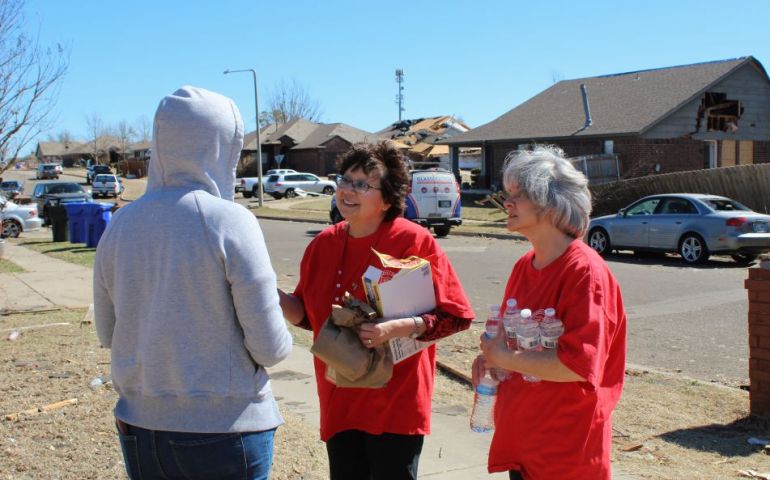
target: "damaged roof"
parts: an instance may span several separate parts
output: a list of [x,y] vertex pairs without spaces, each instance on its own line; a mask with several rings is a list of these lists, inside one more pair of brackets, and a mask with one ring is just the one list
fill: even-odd
[[[751,56],[734,59],[638,71],[561,81],[504,114],[493,121],[465,133],[439,142],[443,144],[466,144],[487,141],[528,140],[550,138],[641,134],[733,72],[747,64],[751,64],[767,77],[765,70],[759,62]],[[586,120],[581,89],[581,83],[586,86],[592,121],[592,126],[585,128]]]
[[[302,142],[317,128],[321,125],[302,118],[298,118],[285,124],[273,125],[269,125],[260,130],[260,140],[262,144],[280,143],[281,137],[287,137],[297,144]],[[256,140],[256,131],[248,133],[244,137],[244,145],[243,150],[257,151]]]

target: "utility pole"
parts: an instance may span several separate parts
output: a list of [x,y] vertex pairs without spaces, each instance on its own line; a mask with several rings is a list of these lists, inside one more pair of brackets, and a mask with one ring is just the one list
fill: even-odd
[[398,85],[398,92],[396,96],[396,102],[398,105],[398,119],[400,123],[402,119],[402,112],[406,111],[403,105],[404,97],[403,92],[404,88],[403,85],[404,77],[404,73],[403,69],[396,69],[395,73],[396,77],[396,81]]

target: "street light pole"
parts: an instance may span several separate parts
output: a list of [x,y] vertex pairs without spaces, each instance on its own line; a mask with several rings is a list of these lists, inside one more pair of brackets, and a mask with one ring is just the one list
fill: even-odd
[[263,180],[262,165],[261,144],[260,133],[259,118],[258,95],[256,70],[253,69],[228,70],[223,71],[224,74],[246,72],[251,72],[253,76],[254,91],[256,122],[256,138],[258,158],[257,157],[258,175],[258,206],[263,207]]

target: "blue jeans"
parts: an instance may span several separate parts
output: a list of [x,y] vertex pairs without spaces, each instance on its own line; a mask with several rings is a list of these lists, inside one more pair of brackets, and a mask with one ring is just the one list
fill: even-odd
[[135,480],[145,479],[184,480],[228,480],[232,479],[267,480],[271,469],[275,429],[259,432],[227,433],[222,434],[173,432],[149,430],[120,422],[118,432],[127,472],[130,479]]

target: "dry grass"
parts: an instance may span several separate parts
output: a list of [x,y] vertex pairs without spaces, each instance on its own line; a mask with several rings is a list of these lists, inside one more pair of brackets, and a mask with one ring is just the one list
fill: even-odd
[[37,252],[46,254],[58,259],[71,263],[91,268],[94,262],[96,249],[86,247],[85,244],[77,244],[61,242],[53,242],[45,240],[33,239],[21,239],[18,243],[18,245],[28,248]]
[[0,257],[0,273],[20,273],[26,271],[22,267],[11,261]]

